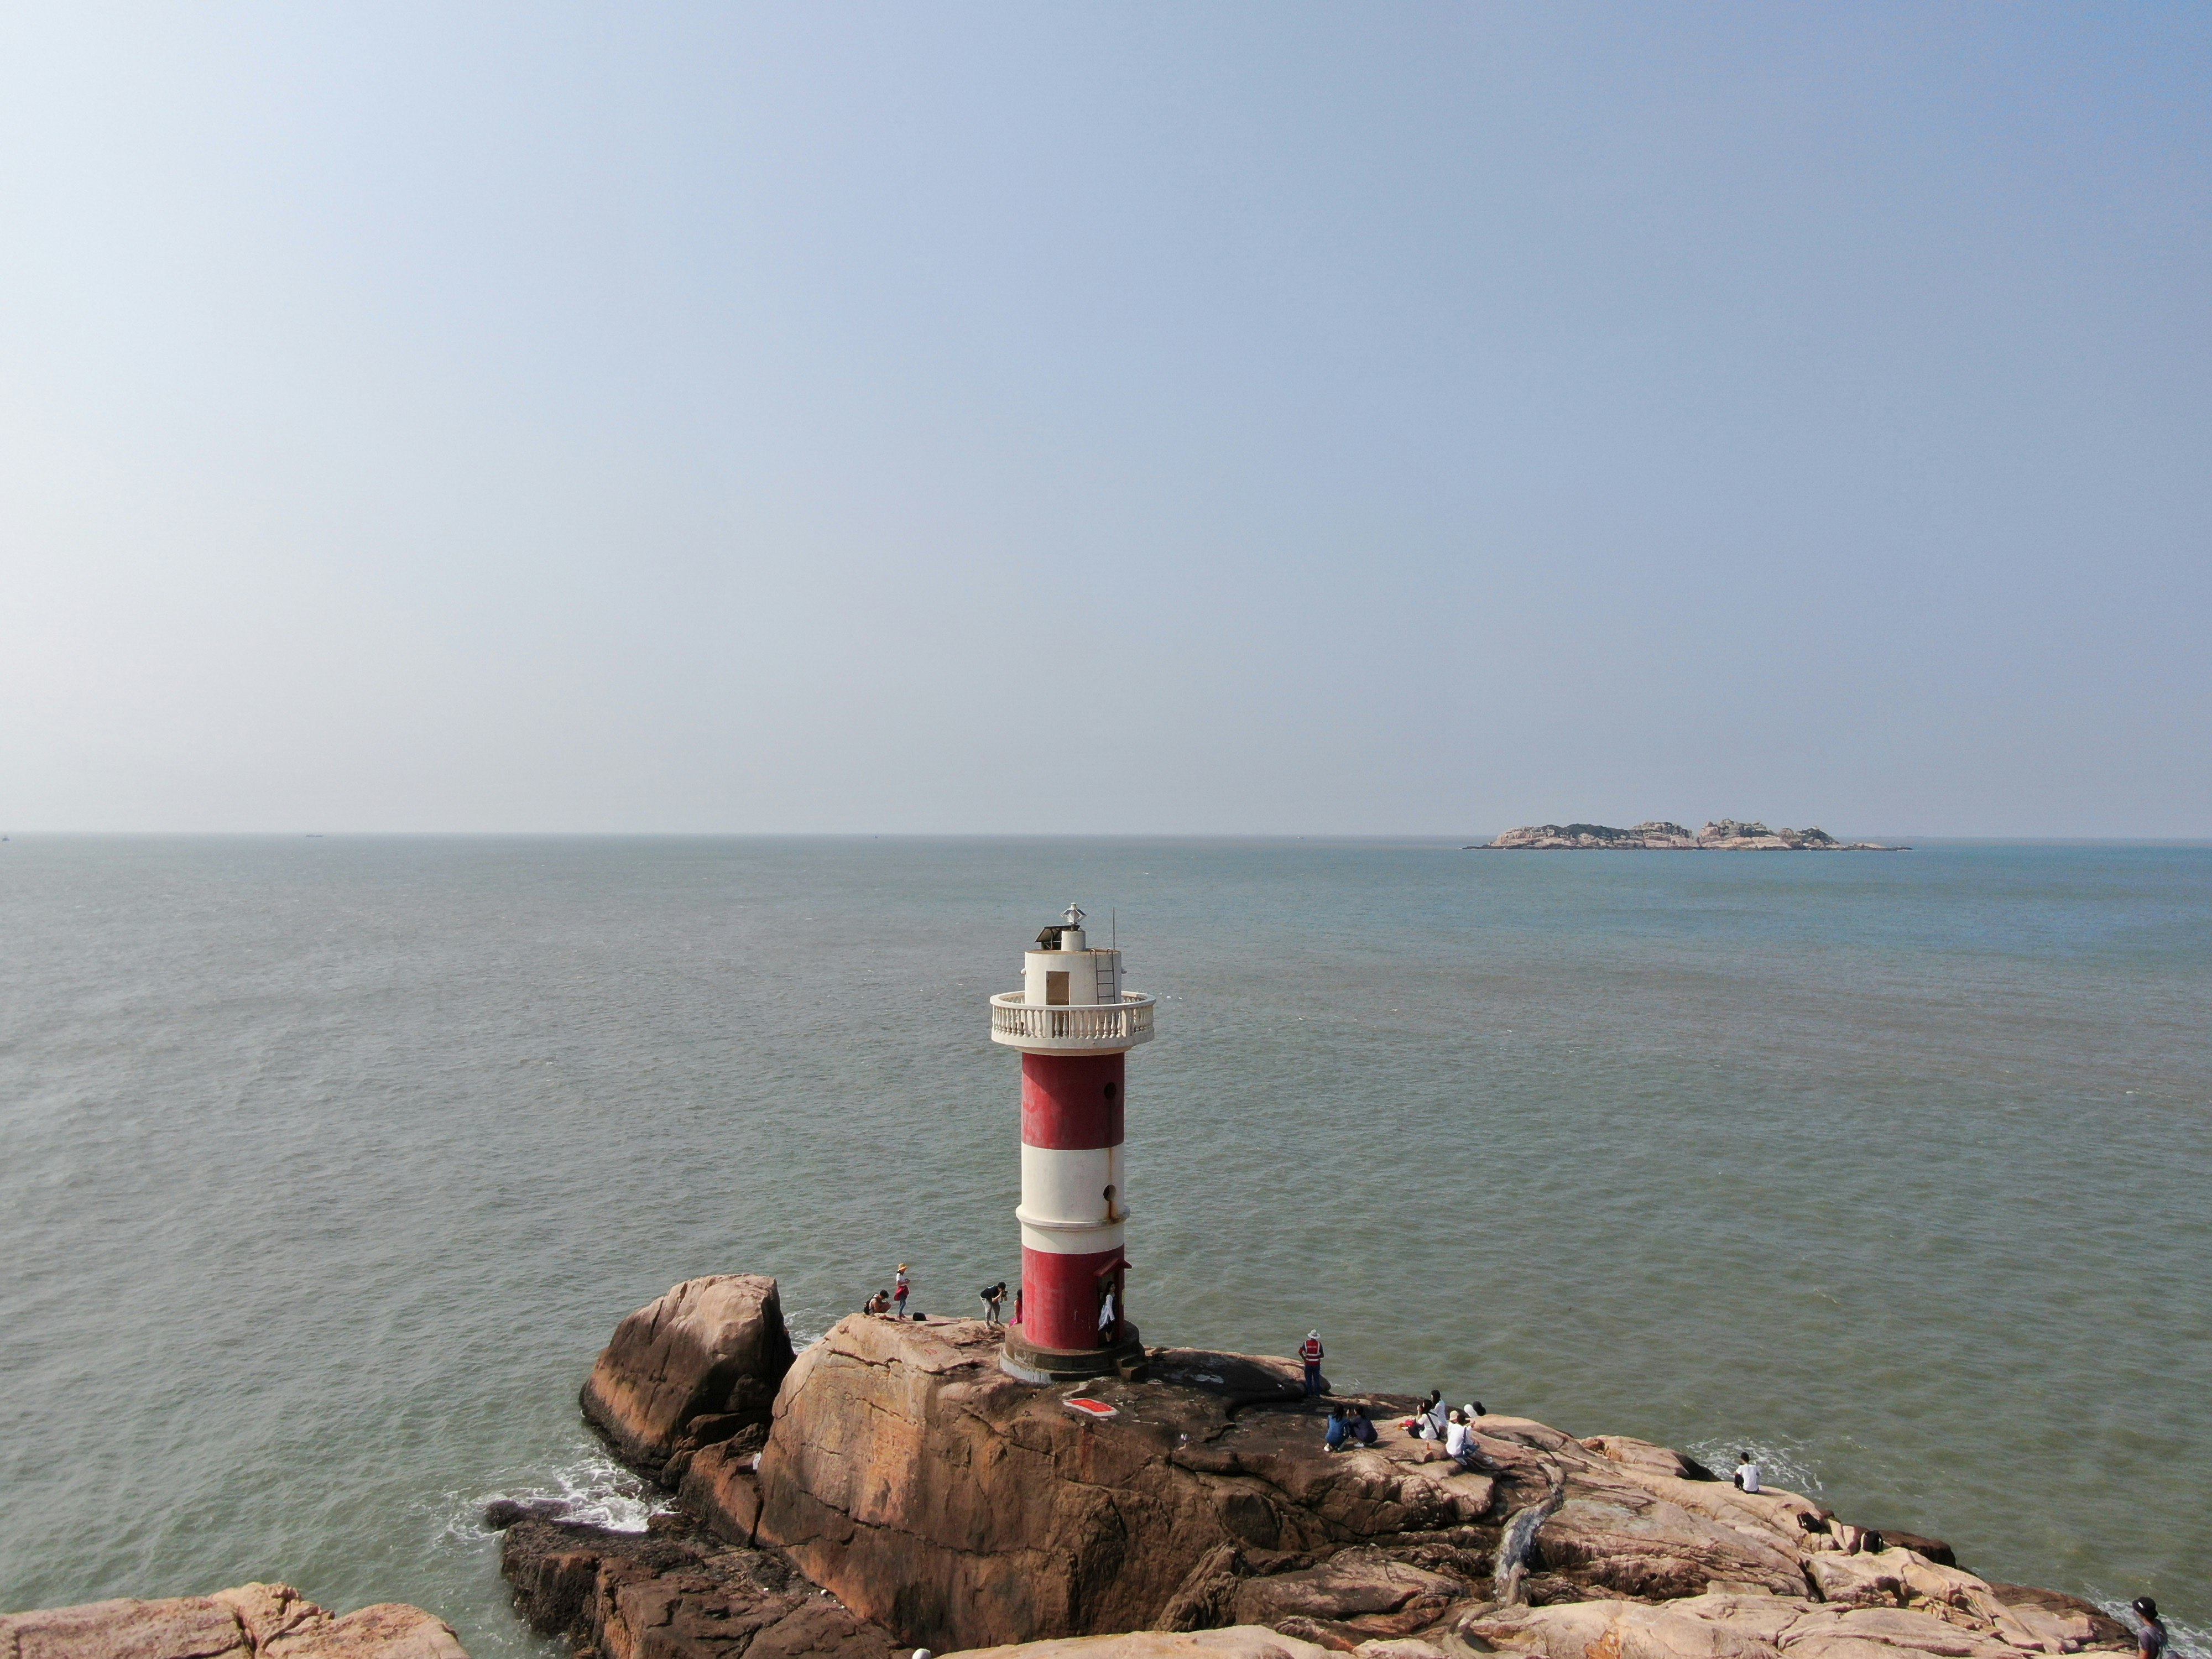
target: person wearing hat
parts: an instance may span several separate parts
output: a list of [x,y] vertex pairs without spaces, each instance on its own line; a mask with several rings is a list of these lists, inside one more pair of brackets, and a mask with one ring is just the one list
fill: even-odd
[[2166,1659],[2169,1650],[2169,1634],[2159,1613],[2154,1599],[2140,1596],[2130,1604],[2139,1621],[2136,1637],[2139,1659]]
[[1305,1395],[1316,1398],[1323,1393],[1321,1367],[1324,1352],[1316,1330],[1311,1330],[1298,1349],[1298,1356],[1304,1366]]
[[908,1264],[898,1264],[893,1290],[893,1298],[895,1305],[895,1317],[903,1320],[910,1289]]

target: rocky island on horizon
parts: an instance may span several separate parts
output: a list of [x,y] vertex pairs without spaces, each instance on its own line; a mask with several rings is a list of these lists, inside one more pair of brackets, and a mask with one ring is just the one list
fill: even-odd
[[1683,825],[1668,821],[1646,821],[1626,829],[1585,823],[1523,826],[1504,833],[1487,843],[1469,844],[1462,850],[1577,850],[1903,851],[1910,848],[1865,842],[1844,842],[1817,828],[1771,830],[1760,821],[1711,820],[1694,834]]

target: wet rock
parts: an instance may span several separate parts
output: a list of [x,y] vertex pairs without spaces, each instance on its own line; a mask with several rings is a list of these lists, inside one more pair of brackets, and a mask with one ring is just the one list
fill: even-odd
[[0,1616],[0,1654],[27,1659],[467,1659],[452,1628],[421,1608],[398,1603],[380,1604],[336,1617],[288,1585],[257,1583],[204,1596],[146,1601],[123,1599]]
[[514,1587],[518,1610],[543,1634],[566,1636],[605,1659],[892,1659],[890,1636],[805,1582],[775,1553],[735,1547],[697,1534],[623,1534],[591,1526],[525,1519],[506,1531],[501,1569]]
[[580,1393],[581,1409],[627,1463],[672,1486],[680,1481],[690,1458],[705,1445],[726,1442],[748,1426],[766,1425],[776,1390],[793,1358],[775,1279],[757,1274],[726,1274],[686,1280],[623,1320]]

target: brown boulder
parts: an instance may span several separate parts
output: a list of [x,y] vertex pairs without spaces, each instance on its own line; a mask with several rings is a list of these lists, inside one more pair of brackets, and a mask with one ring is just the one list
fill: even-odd
[[525,1519],[508,1528],[502,1541],[501,1570],[514,1589],[517,1607],[536,1629],[586,1644],[605,1659],[891,1659],[889,1636],[803,1581],[779,1557],[690,1534],[622,1534],[592,1526]]
[[686,1280],[623,1320],[580,1392],[581,1408],[625,1462],[672,1486],[678,1485],[691,1457],[704,1445],[725,1442],[768,1423],[775,1395],[793,1358],[775,1279],[760,1274],[723,1274]]
[[[1146,1378],[1034,1389],[998,1366],[998,1334],[977,1322],[901,1322],[854,1315],[802,1354],[785,1382],[760,1468],[758,1537],[785,1547],[802,1572],[910,1644],[945,1650],[1157,1626],[1193,1572],[1224,1545],[1264,1557],[1325,1556],[1350,1543],[1477,1526],[1492,1507],[1493,1482],[1452,1466],[1396,1461],[1404,1437],[1386,1427],[1382,1448],[1332,1455],[1322,1449],[1323,1409],[1304,1401],[1290,1362],[1170,1350],[1154,1353]],[[1217,1583],[1182,1600],[1178,1618],[1221,1616],[1224,1588]],[[1109,1420],[1083,1421],[1062,1402],[1078,1393],[1116,1407]],[[1378,1418],[1411,1402],[1375,1401]]]
[[1460,1580],[1391,1559],[1370,1547],[1343,1549],[1316,1567],[1243,1581],[1231,1598],[1231,1610],[1236,1624],[1277,1626],[1288,1618],[1300,1617],[1345,1626],[1367,1638],[1403,1637],[1427,1627],[1467,1591]]
[[9,1659],[468,1659],[452,1628],[422,1609],[398,1603],[378,1604],[341,1617],[332,1615],[287,1585],[257,1583],[204,1596],[144,1601],[124,1599],[0,1616],[0,1655]]
[[1273,1631],[1254,1627],[1231,1627],[1187,1632],[1146,1631],[1044,1640],[964,1651],[945,1659],[1327,1659],[1327,1649]]

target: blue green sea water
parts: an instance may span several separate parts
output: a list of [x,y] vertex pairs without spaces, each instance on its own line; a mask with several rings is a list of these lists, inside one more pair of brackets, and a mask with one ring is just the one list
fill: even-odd
[[1850,1519],[1943,1534],[1977,1571],[2115,1599],[2155,1594],[2199,1654],[2212,1619],[2212,1526],[2201,1503],[2212,1446],[2212,847],[1938,843],[1897,854],[1479,854],[1423,842],[365,838],[15,837],[0,853],[0,1608],[284,1579],[336,1607],[394,1598],[435,1608],[482,1658],[542,1650],[509,1613],[477,1508],[495,1494],[564,1493],[616,1524],[640,1525],[649,1500],[601,1455],[575,1416],[574,1389],[617,1318],[683,1276],[730,1268],[775,1273],[801,1334],[819,1331],[910,1261],[924,1311],[961,1311],[1017,1264],[1017,1060],[987,1041],[986,995],[1015,985],[1023,943],[1073,897],[1126,949],[1132,987],[1160,994],[1159,1039],[1130,1062],[1131,1310],[1151,1340],[1281,1352],[1318,1325],[1340,1382],[1469,1395],[1582,1433],[1624,1432],[1715,1453],[1745,1445]]

